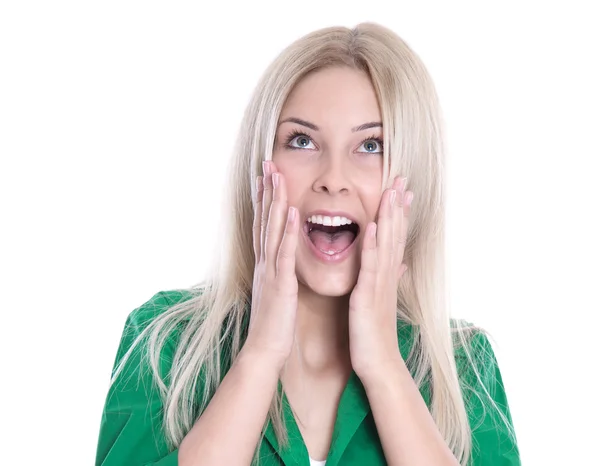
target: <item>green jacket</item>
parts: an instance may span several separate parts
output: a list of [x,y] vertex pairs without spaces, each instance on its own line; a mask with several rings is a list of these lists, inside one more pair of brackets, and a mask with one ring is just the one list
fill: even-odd
[[[178,450],[169,451],[161,429],[162,415],[162,403],[157,387],[153,385],[151,368],[142,367],[139,352],[134,352],[113,386],[109,390],[102,415],[96,457],[96,466],[136,466],[140,465],[177,466]],[[358,377],[353,373],[344,389],[339,405],[330,449],[327,459],[327,466],[349,465],[374,466],[386,464],[374,421],[364,389]],[[518,447],[496,415],[489,409],[485,410],[469,390],[462,393],[470,400],[469,418],[473,434],[473,466],[520,466]],[[309,466],[308,452],[288,404],[284,398],[285,420],[289,435],[289,447],[283,450],[278,447],[273,428],[269,423],[260,449],[260,466]],[[189,291],[175,290],[158,293],[147,302],[132,312],[128,317],[115,360],[115,367],[139,334],[152,319],[171,305],[191,297]],[[488,340],[482,333],[473,338],[473,343],[486,387],[508,420],[512,421],[502,380],[495,356]],[[406,360],[412,344],[413,328],[407,324],[399,324],[398,330],[401,354]],[[161,373],[166,374],[170,366],[176,345],[175,333],[167,342],[161,358]],[[456,357],[459,374],[467,374],[464,356],[457,352]],[[420,392],[429,407],[429,391],[426,385]],[[142,378],[138,379],[141,370]]]

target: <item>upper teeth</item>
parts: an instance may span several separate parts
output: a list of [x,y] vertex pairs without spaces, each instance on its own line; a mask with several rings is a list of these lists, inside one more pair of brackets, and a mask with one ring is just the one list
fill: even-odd
[[308,222],[320,224],[327,226],[339,226],[353,223],[352,220],[342,216],[335,216],[333,217],[321,215],[313,215],[307,219]]

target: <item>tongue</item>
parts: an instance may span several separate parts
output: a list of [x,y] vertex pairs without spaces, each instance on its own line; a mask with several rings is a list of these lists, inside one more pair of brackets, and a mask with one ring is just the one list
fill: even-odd
[[322,251],[328,254],[336,254],[344,250],[353,242],[355,235],[351,231],[345,230],[334,233],[328,233],[314,228],[309,234],[309,237],[315,246]]

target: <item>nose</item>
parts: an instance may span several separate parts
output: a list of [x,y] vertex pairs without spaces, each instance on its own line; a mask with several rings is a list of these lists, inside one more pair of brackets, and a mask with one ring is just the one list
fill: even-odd
[[316,192],[325,192],[331,194],[347,194],[349,191],[349,180],[345,173],[343,158],[324,154],[322,158],[321,167],[319,167],[318,175],[313,184],[313,190]]

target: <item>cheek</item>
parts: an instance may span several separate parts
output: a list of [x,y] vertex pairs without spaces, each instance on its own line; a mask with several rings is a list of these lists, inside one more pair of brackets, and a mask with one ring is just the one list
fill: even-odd
[[297,201],[300,199],[302,190],[302,181],[303,177],[297,168],[285,163],[276,163],[277,171],[282,174],[285,180],[288,201],[289,205],[297,207]]
[[290,157],[286,157],[285,154],[279,154],[277,150],[273,154],[272,161],[276,168],[277,172],[282,173],[289,185],[290,177],[294,172],[294,161]]
[[363,191],[361,196],[369,218],[369,220],[374,221],[376,220],[377,215],[380,205],[382,197],[382,193],[380,191],[380,183],[374,183],[364,187]]

